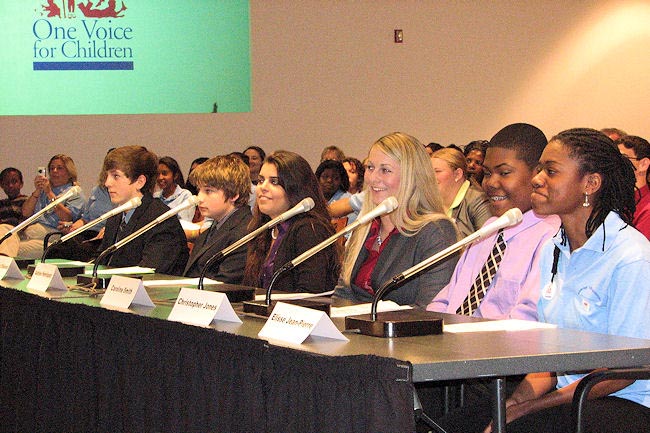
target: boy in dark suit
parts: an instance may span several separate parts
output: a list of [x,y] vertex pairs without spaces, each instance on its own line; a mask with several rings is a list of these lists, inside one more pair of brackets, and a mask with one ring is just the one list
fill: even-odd
[[[247,234],[247,227],[252,215],[248,205],[251,181],[249,167],[239,158],[233,155],[226,155],[213,158],[196,167],[190,176],[191,182],[198,187],[199,209],[202,215],[213,220],[211,227],[201,233],[195,242],[183,276],[194,277],[199,276],[207,261],[221,250],[229,246]],[[207,277],[226,283],[239,284],[242,279],[246,258],[246,248],[240,248],[213,265],[206,272]]]
[[[169,208],[159,200],[153,198],[152,194],[158,173],[158,157],[143,146],[125,146],[113,150],[106,155],[103,166],[103,173],[106,177],[105,184],[113,204],[121,205],[136,197],[141,197],[142,201],[140,206],[122,214],[109,218],[106,223],[104,236],[100,248],[100,252],[144,226],[169,210]],[[155,268],[157,273],[177,275],[181,273],[189,255],[186,238],[178,218],[172,217],[157,225],[113,253],[107,264],[112,267],[140,266]]]

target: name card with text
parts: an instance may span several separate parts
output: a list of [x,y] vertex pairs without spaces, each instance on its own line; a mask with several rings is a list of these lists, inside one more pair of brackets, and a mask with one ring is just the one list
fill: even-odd
[[103,306],[109,306],[127,309],[133,304],[151,307],[155,307],[144,287],[141,279],[126,277],[118,275],[112,276],[107,289],[99,304]]
[[281,302],[277,302],[266,323],[259,333],[258,337],[285,341],[298,344],[303,343],[306,338],[311,335],[346,341],[350,341],[336,327],[325,312]]
[[242,323],[232,307],[225,293],[207,291],[188,288],[182,288],[174,306],[167,320],[202,326],[207,326],[214,321],[221,320],[231,322]]
[[44,292],[49,289],[62,290],[68,290],[59,271],[57,266],[53,264],[45,263],[40,262],[36,267],[33,272],[31,279],[27,286],[27,289],[37,291]]
[[23,280],[24,277],[18,266],[13,258],[5,256],[0,256],[0,280],[7,279],[14,279]]

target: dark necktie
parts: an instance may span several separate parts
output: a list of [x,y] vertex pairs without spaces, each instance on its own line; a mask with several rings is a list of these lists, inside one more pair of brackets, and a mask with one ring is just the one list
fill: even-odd
[[456,314],[472,316],[473,312],[478,308],[488,289],[498,269],[506,248],[506,244],[503,238],[503,228],[498,233],[494,246],[489,256],[475,280],[467,296],[461,306],[457,309]]
[[125,237],[126,226],[127,224],[124,212],[122,215],[121,221],[119,225],[117,234],[116,239],[116,241],[118,241]]

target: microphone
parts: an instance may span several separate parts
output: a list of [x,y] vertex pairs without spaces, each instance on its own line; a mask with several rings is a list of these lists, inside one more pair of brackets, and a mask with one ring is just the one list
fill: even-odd
[[97,272],[99,264],[105,256],[115,251],[133,240],[157,225],[163,222],[171,217],[176,215],[182,211],[198,204],[199,200],[197,196],[191,196],[180,205],[175,207],[164,213],[158,217],[134,232],[110,246],[100,253],[94,263],[92,277],[94,281],[97,277]]
[[49,211],[59,204],[77,196],[81,193],[81,186],[74,185],[62,194],[57,197],[46,206],[7,232],[0,240],[0,244],[5,240],[15,233],[30,225],[30,224],[41,216]]
[[378,290],[374,295],[371,307],[371,320],[375,322],[377,313],[377,304],[388,291],[392,289],[399,283],[409,278],[423,270],[445,258],[469,244],[486,237],[501,229],[518,224],[523,218],[522,212],[517,208],[511,208],[494,221],[486,225],[472,234],[454,244],[395,276]]
[[286,263],[275,272],[272,278],[266,293],[266,306],[270,305],[272,288],[275,281],[280,274],[290,270],[333,243],[342,236],[356,229],[359,225],[364,225],[380,216],[390,213],[397,208],[398,203],[395,197],[391,196],[382,201],[380,204],[370,211],[362,215],[352,223],[348,225],[342,230],[336,233],[320,243],[306,251],[294,259]]
[[111,217],[140,206],[141,202],[141,197],[134,197],[125,203],[109,211],[92,221],[83,225],[77,229],[63,236],[55,242],[49,245],[44,251],[41,261],[44,262],[48,252],[51,247],[62,243],[93,227],[101,222],[106,220]]
[[292,208],[286,211],[277,217],[271,220],[219,252],[207,260],[201,271],[197,287],[199,290],[203,290],[203,281],[208,268],[216,262],[218,263],[231,253],[249,242],[263,232],[274,227],[279,224],[293,217],[298,214],[307,212],[313,208],[315,204],[313,199],[310,197],[306,197]]

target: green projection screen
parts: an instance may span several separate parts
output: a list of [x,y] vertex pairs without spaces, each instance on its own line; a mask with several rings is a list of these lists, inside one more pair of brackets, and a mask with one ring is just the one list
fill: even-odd
[[47,115],[245,112],[251,111],[249,5],[247,0],[189,0],[175,1],[131,0],[1,0],[0,7],[0,115]]

